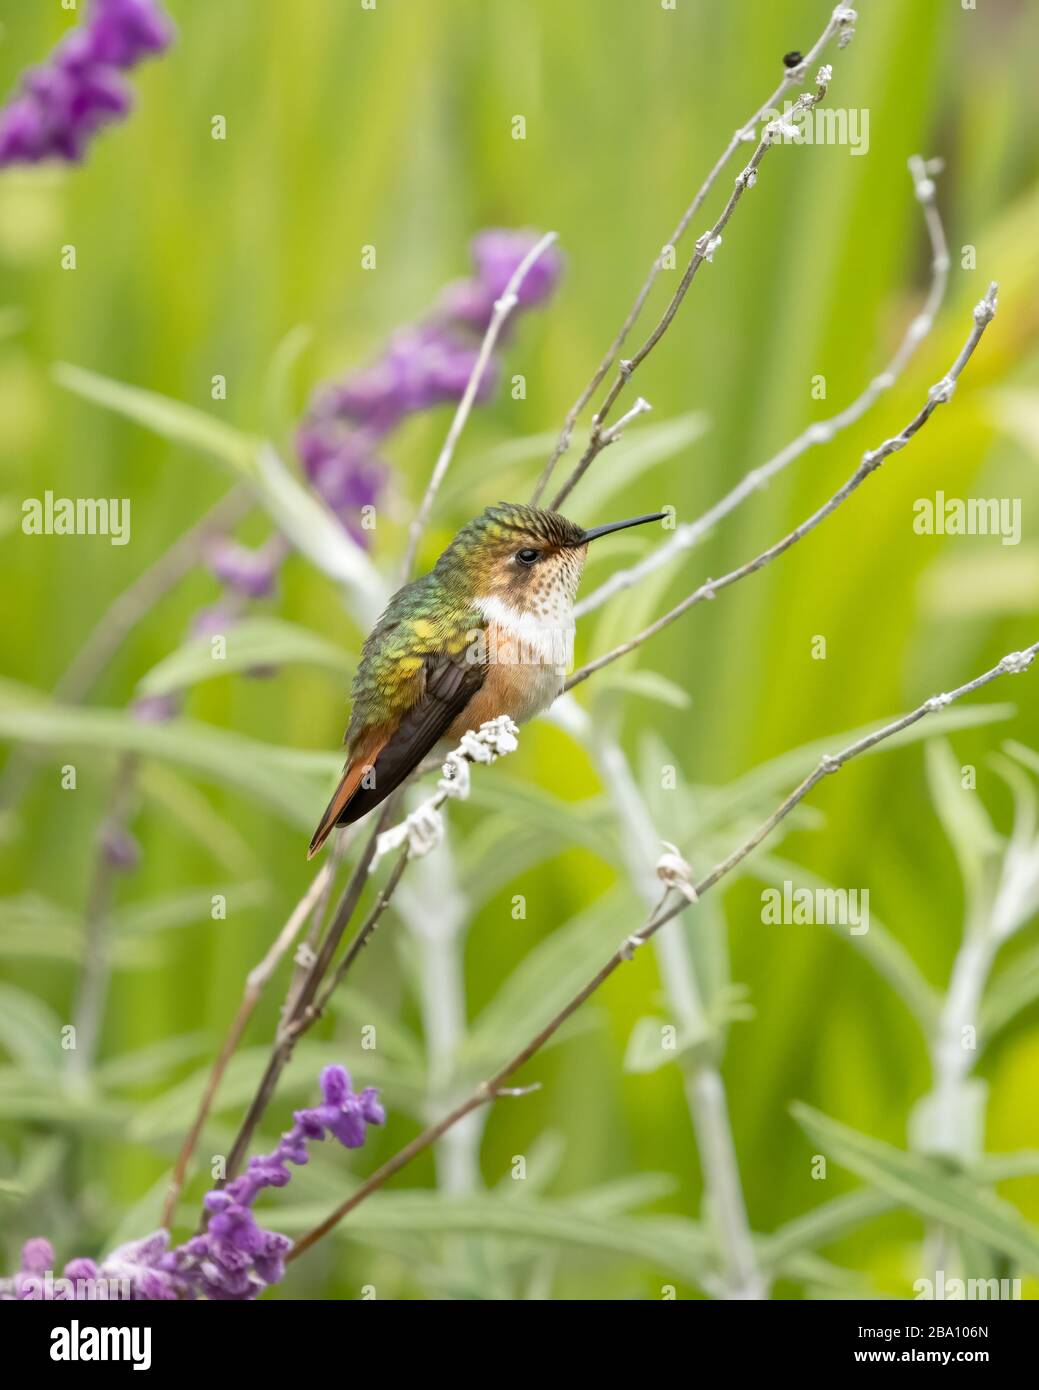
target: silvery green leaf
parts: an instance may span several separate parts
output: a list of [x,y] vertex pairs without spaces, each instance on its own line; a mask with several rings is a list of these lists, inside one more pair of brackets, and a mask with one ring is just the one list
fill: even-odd
[[153,391],[116,381],[72,364],[58,362],[52,371],[58,383],[81,397],[127,418],[176,444],[183,445],[216,458],[244,477],[253,478],[256,473],[256,455],[260,441],[213,416]]
[[685,689],[661,674],[648,669],[622,670],[611,667],[596,679],[595,692],[597,698],[602,698],[604,693],[617,692],[636,695],[665,704],[677,709],[688,709],[692,702],[690,695]]
[[263,804],[300,830],[311,830],[315,807],[326,793],[328,780],[338,772],[342,760],[337,754],[297,753],[184,718],[153,725],[138,721],[125,712],[33,701],[21,705],[0,702],[0,736],[26,743],[59,748],[128,752],[167,760],[189,768],[204,780],[227,784]]
[[937,1221],[1001,1251],[1030,1271],[1039,1271],[1039,1235],[1010,1203],[979,1189],[972,1178],[948,1171],[941,1163],[919,1154],[906,1152],[854,1130],[799,1102],[792,1107],[794,1117],[816,1147],[842,1166],[928,1220]]
[[329,671],[345,682],[352,673],[355,663],[352,657],[335,644],[302,626],[273,617],[243,618],[230,625],[224,637],[224,649],[219,659],[214,658],[211,638],[207,635],[191,638],[150,670],[138,682],[138,693],[143,696],[163,695],[179,691],[205,680],[266,665],[278,667],[295,664],[312,665]]

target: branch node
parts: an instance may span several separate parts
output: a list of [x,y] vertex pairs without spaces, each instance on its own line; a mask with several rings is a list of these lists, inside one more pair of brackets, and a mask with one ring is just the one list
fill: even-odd
[[999,664],[999,669],[1007,673],[1016,674],[1025,672],[1032,663],[1035,655],[1034,650],[1012,652],[1003,657]]
[[955,381],[947,376],[930,388],[928,395],[929,399],[937,404],[946,403],[952,396],[955,389]]
[[635,951],[644,944],[644,939],[636,934],[632,934],[623,941],[618,949],[617,953],[623,961],[631,961],[634,957]]
[[820,758],[819,767],[824,774],[829,774],[837,772],[840,768],[841,764],[838,758],[829,754],[825,754]]
[[493,1098],[513,1098],[522,1097],[539,1091],[542,1086],[542,1082],[535,1082],[526,1086],[518,1087],[497,1087],[493,1089]]
[[952,696],[948,693],[940,693],[929,698],[925,703],[926,710],[930,713],[936,712],[942,708],[952,703]]
[[698,895],[694,886],[692,868],[681,854],[676,845],[666,841],[662,841],[665,851],[656,864],[656,876],[669,887],[677,890],[691,903],[698,902]]
[[973,314],[975,323],[980,327],[984,327],[992,321],[996,314],[998,299],[998,286],[996,282],[992,282],[985,296],[975,307]]

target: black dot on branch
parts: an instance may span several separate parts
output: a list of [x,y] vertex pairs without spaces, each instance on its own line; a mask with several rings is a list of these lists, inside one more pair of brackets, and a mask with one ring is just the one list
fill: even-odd
[[789,69],[797,67],[803,60],[803,56],[801,52],[797,50],[793,50],[784,55],[783,60],[785,67]]

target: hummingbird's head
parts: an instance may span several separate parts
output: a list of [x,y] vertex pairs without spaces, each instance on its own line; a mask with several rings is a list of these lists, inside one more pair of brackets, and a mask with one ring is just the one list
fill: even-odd
[[437,570],[455,571],[459,566],[463,569],[467,588],[476,598],[495,597],[514,609],[548,616],[558,611],[559,605],[573,605],[590,541],[618,529],[662,518],[663,512],[587,530],[558,513],[522,504],[500,503],[489,508],[460,531],[438,563]]

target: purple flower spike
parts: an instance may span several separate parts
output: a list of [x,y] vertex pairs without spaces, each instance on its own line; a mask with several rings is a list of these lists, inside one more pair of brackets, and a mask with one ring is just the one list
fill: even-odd
[[348,1073],[341,1066],[329,1066],[321,1074],[322,1105],[295,1113],[293,1128],[284,1134],[273,1153],[252,1157],[245,1171],[220,1190],[210,1191],[203,1200],[208,1222],[205,1231],[171,1250],[165,1229],[120,1247],[99,1265],[83,1257],[67,1263],[64,1277],[72,1282],[71,1293],[46,1292],[45,1274],[53,1268],[54,1254],[49,1241],[39,1237],[23,1247],[20,1272],[8,1280],[0,1279],[0,1301],[47,1297],[110,1298],[240,1301],[255,1299],[267,1286],[281,1281],[291,1241],[287,1236],[261,1228],[251,1207],[257,1195],[268,1187],[284,1187],[291,1179],[289,1164],[300,1165],[308,1162],[307,1144],[332,1133],[348,1148],[363,1144],[367,1124],[383,1124],[386,1115],[372,1087],[355,1096]]
[[86,19],[55,49],[48,63],[24,73],[19,93],[0,110],[0,167],[55,158],[68,162],[81,161],[93,136],[105,125],[125,117],[132,108],[132,91],[121,74],[147,55],[165,50],[173,36],[172,23],[154,0],[93,0]]
[[160,53],[171,43],[174,33],[173,25],[163,11],[151,0],[93,0],[86,28],[86,36],[95,62],[124,69],[131,68],[148,55]]
[[[473,238],[471,250],[480,285],[496,299],[502,294],[515,271],[540,238],[536,232],[501,229],[488,229]],[[562,256],[554,245],[546,248],[528,269],[517,294],[519,305],[525,308],[541,303],[553,293],[562,271]]]
[[[386,470],[375,456],[375,448],[410,415],[462,399],[479,356],[480,341],[492,318],[495,304],[514,272],[539,239],[533,232],[491,228],[479,234],[471,244],[476,276],[447,285],[427,320],[394,333],[378,360],[315,392],[297,434],[297,449],[307,477],[358,544],[364,545],[369,537],[356,524],[356,508],[376,503],[385,482]],[[562,256],[550,246],[528,270],[517,296],[519,310],[542,303],[553,291],[561,273]],[[477,386],[476,401],[483,404],[494,394],[500,364],[493,359],[487,363]]]

